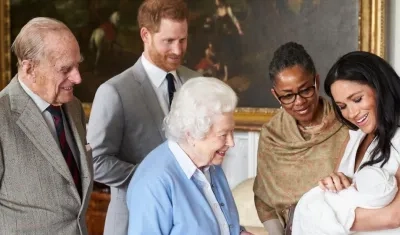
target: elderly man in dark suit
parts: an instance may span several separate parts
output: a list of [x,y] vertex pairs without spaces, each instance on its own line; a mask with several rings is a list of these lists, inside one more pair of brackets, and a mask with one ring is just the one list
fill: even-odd
[[75,234],[80,235],[87,234],[87,229],[85,223],[85,216],[92,188],[93,170],[90,149],[86,147],[84,114],[80,101],[73,96],[74,85],[79,84],[81,79],[78,69],[81,57],[78,43],[71,31],[62,23],[53,19],[41,17],[32,19],[23,27],[13,43],[12,48],[18,60],[18,73],[6,88],[0,92],[0,234]]
[[93,149],[95,180],[111,187],[111,201],[108,209],[104,233],[106,235],[126,235],[128,227],[128,211],[126,203],[126,190],[135,168],[150,151],[166,140],[162,130],[162,121],[167,113],[175,91],[188,79],[201,75],[181,65],[186,49],[188,33],[188,10],[184,0],[145,0],[138,11],[138,21],[140,29],[140,35],[144,43],[144,52],[135,64],[120,74],[112,78],[100,86],[96,93],[88,126],[88,141]]

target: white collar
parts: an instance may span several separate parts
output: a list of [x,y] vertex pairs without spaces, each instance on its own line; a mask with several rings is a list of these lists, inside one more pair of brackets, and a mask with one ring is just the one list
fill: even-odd
[[[171,151],[182,169],[189,180],[193,175],[194,175],[196,171],[200,171],[189,157],[178,144],[179,143],[173,142],[175,141],[168,140],[168,146]],[[204,174],[209,171],[210,167],[208,166],[204,168],[203,172]]]
[[165,79],[168,72],[174,75],[175,80],[179,78],[178,77],[176,70],[171,71],[167,72],[158,67],[145,58],[146,57],[142,54],[141,58],[142,64],[150,80],[155,87],[159,88]]
[[40,112],[42,112],[46,110],[50,104],[44,100],[39,96],[32,91],[27,85],[25,85],[23,81],[21,81],[18,77],[18,80],[22,88],[34,102],[37,106],[39,108]]

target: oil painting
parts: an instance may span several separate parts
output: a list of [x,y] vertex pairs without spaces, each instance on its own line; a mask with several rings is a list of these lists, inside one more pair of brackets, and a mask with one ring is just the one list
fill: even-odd
[[[347,52],[358,49],[365,50],[384,56],[385,0],[360,0],[356,1],[340,0],[332,1],[312,0],[186,0],[190,11],[188,43],[188,47],[183,64],[207,76],[217,77],[231,86],[238,93],[239,105],[236,114],[237,125],[246,129],[259,128],[260,124],[270,118],[279,106],[270,91],[271,87],[268,75],[268,66],[275,49],[290,40],[303,44],[314,60],[322,83],[329,68],[339,56]],[[83,81],[75,90],[75,95],[90,106],[97,88],[100,84],[131,66],[141,55],[143,48],[136,19],[138,8],[142,0],[5,0],[0,3],[0,49],[1,89],[16,73],[16,60],[9,50],[11,43],[23,25],[33,17],[44,16],[55,18],[64,22],[72,31],[78,40],[84,60],[80,66],[80,70]]]

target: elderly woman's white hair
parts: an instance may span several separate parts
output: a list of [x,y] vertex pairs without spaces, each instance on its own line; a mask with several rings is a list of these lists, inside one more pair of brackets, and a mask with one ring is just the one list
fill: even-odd
[[216,116],[224,113],[233,112],[237,104],[237,97],[234,91],[225,83],[216,78],[206,77],[196,77],[188,80],[175,95],[172,103],[170,113],[164,118],[164,128],[167,139],[180,142],[185,140],[185,134],[189,133],[192,138],[199,139],[203,139],[209,131],[213,123]]

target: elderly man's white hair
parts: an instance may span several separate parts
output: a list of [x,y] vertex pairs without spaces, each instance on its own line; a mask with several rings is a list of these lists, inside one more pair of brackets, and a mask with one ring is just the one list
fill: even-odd
[[189,133],[192,138],[199,139],[203,139],[209,131],[213,123],[216,116],[224,113],[233,112],[236,107],[238,98],[233,90],[225,83],[216,78],[204,77],[199,77],[188,80],[175,95],[172,103],[170,113],[164,118],[164,127],[167,139],[180,142],[185,140],[185,134]]
[[32,19],[24,26],[16,37],[11,47],[11,49],[15,54],[18,60],[18,67],[23,60],[32,60],[36,62],[40,60],[44,56],[45,38],[49,33],[54,33],[58,34],[63,31],[72,33],[66,25],[60,21],[55,19],[44,17],[37,17]]

